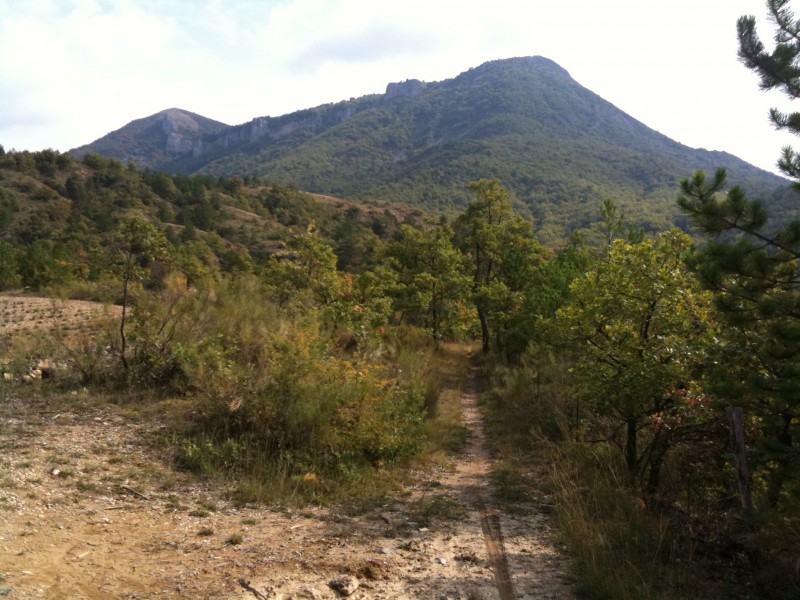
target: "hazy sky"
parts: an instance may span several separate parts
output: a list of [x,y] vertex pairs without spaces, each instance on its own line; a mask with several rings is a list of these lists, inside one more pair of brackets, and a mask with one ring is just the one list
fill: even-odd
[[741,14],[755,14],[766,42],[773,36],[763,0],[440,0],[371,1],[367,0],[0,0],[0,143],[6,148],[37,150],[49,147],[63,151],[92,141],[130,121],[176,106],[232,125],[260,116],[278,116],[296,110],[384,91],[387,83],[412,78],[440,82],[489,60],[540,54],[565,67],[575,80],[650,127],[688,146],[727,151],[771,171],[783,145],[800,141],[773,130],[766,117],[770,106],[799,110],[780,94],[760,92],[756,76],[737,61],[735,22]]

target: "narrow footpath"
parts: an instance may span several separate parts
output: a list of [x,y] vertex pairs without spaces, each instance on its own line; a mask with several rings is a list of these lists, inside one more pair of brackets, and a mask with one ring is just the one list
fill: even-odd
[[[544,514],[533,510],[513,515],[503,513],[494,506],[491,499],[490,477],[492,466],[486,442],[481,414],[478,406],[477,371],[473,368],[461,397],[463,422],[469,431],[469,444],[454,466],[453,472],[443,480],[444,487],[461,496],[464,503],[472,507],[472,519],[480,522],[487,562],[492,572],[495,589],[491,591],[482,586],[481,597],[508,600],[515,598],[567,599],[575,597],[567,576],[568,562],[554,545],[548,517]],[[464,533],[468,530],[465,523]]]
[[[379,512],[339,521],[338,545],[317,566],[325,565],[325,572],[270,578],[255,586],[255,590],[266,590],[265,598],[284,600],[306,598],[331,598],[344,596],[332,593],[329,583],[336,579],[330,568],[338,562],[341,580],[357,584],[348,597],[364,599],[507,600],[518,599],[571,600],[575,598],[568,573],[569,563],[554,543],[549,516],[533,507],[509,515],[493,505],[490,482],[492,466],[478,403],[477,370],[472,368],[460,398],[463,422],[469,433],[468,441],[463,451],[446,467],[422,475],[407,495],[384,506]],[[314,550],[311,544],[304,552],[307,559]],[[249,598],[259,597],[250,589]]]

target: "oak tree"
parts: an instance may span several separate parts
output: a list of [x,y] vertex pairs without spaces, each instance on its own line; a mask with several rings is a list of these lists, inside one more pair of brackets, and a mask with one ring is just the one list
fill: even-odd
[[577,359],[574,371],[581,395],[596,417],[595,426],[621,448],[631,478],[646,478],[648,490],[654,491],[658,485],[661,466],[666,453],[676,437],[678,416],[687,413],[686,401],[699,393],[697,379],[715,331],[709,293],[699,289],[699,284],[683,263],[682,255],[692,244],[688,236],[673,229],[654,238],[635,243],[619,239],[612,242],[607,260],[596,262],[586,274],[572,282],[570,303],[557,312],[557,323],[571,341]]

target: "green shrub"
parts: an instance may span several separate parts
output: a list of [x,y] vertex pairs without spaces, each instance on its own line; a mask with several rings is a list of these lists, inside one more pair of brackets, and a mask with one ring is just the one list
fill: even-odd
[[[175,291],[175,301],[170,301],[169,285],[155,302],[145,296],[136,308],[131,371],[137,377],[145,375],[153,386],[169,384],[186,392],[193,414],[179,451],[179,463],[185,468],[210,475],[228,473],[241,480],[280,477],[303,482],[294,486],[281,483],[275,487],[316,495],[364,477],[365,473],[390,468],[415,455],[424,445],[425,404],[435,404],[436,389],[419,385],[419,368],[400,367],[390,360],[379,338],[369,335],[354,353],[343,353],[315,307],[285,309],[269,301],[260,281],[254,277],[223,282],[204,292]],[[244,497],[264,497],[261,484],[256,481],[240,486]]]

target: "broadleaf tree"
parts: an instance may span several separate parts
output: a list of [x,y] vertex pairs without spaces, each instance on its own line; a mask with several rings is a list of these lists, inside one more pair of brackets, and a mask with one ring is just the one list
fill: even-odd
[[155,224],[140,218],[133,218],[121,225],[117,231],[113,233],[110,246],[111,262],[112,269],[122,282],[122,293],[121,302],[122,308],[119,331],[120,335],[120,360],[126,372],[129,366],[126,354],[127,350],[127,338],[126,333],[127,315],[133,285],[141,283],[147,278],[152,261],[167,257],[167,240],[165,235]]
[[465,258],[452,243],[453,232],[448,225],[440,225],[426,230],[402,224],[394,240],[384,249],[387,260],[396,274],[396,281],[393,292],[396,308],[402,316],[402,320],[417,324],[426,328],[437,343],[447,334],[452,334],[464,312],[461,308],[468,299],[470,284]]
[[657,489],[663,461],[669,448],[679,440],[683,429],[690,424],[688,401],[702,394],[699,381],[707,350],[712,343],[715,329],[709,293],[699,289],[699,284],[683,263],[682,255],[691,244],[688,236],[675,229],[635,244],[620,238],[612,242],[607,260],[598,261],[582,276],[572,281],[570,302],[557,312],[557,325],[569,341],[576,358],[574,372],[580,395],[593,414],[593,426],[621,449],[631,480],[643,480],[649,493]]
[[530,285],[536,279],[535,271],[542,261],[543,251],[533,232],[532,224],[514,213],[508,194],[497,179],[483,179],[469,184],[469,188],[476,193],[476,199],[457,219],[454,226],[456,243],[469,258],[472,265],[472,297],[479,319],[483,352],[489,352],[493,348],[512,358],[524,349],[524,341],[514,340],[514,333],[519,331],[521,312]]

